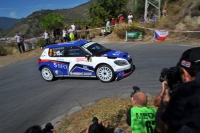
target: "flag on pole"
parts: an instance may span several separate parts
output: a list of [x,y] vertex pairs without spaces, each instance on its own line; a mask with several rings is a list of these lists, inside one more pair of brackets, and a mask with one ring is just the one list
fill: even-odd
[[154,39],[157,40],[163,41],[167,39],[168,35],[169,32],[164,30],[154,30]]

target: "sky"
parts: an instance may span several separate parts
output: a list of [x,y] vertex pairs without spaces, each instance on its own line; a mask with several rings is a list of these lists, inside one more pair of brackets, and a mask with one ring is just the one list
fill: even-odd
[[85,3],[89,1],[90,0],[0,0],[0,17],[5,17],[21,19],[19,18],[25,18],[33,13],[33,12],[38,11],[42,9],[53,9],[51,10],[57,9],[72,8]]

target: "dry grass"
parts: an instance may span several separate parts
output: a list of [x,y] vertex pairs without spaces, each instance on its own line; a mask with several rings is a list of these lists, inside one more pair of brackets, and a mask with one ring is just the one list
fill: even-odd
[[[92,119],[95,115],[99,120],[99,122],[103,122],[104,123],[106,128],[109,132],[110,133],[114,133],[114,130],[117,128],[123,129],[126,133],[130,133],[131,131],[130,127],[126,124],[126,113],[128,109],[133,105],[131,105],[131,101],[129,98],[123,99],[125,98],[106,98],[89,107],[86,108],[79,112],[73,114],[69,116],[70,115],[68,115],[59,122],[59,125],[56,130],[57,130],[58,133],[80,133],[84,131],[91,123],[92,125]],[[153,105],[154,97],[148,97],[148,106],[150,106],[154,107]]]
[[21,54],[19,53],[18,49],[13,48],[8,50],[12,50],[13,54],[11,55],[4,56],[0,56],[0,67],[2,67],[10,64],[13,63],[21,61],[27,59],[37,56],[41,55],[42,51],[42,50],[38,48],[34,50],[29,51]]

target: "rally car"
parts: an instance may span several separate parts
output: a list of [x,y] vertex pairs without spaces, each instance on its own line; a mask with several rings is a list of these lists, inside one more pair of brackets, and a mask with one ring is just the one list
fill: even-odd
[[108,49],[97,43],[93,42],[88,42],[85,40],[79,40],[81,41],[68,42],[57,44],[50,45],[46,46],[42,54],[38,60],[38,67],[44,80],[48,81],[52,81],[57,77],[96,77],[103,82],[110,82],[114,80],[118,81],[119,80],[130,75],[135,69],[135,67],[133,64],[131,56],[127,53],[120,51]]

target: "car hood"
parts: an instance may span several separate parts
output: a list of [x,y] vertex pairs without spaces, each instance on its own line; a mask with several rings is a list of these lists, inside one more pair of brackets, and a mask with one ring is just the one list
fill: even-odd
[[103,55],[103,56],[115,58],[122,58],[127,60],[131,57],[130,56],[128,53],[121,51],[114,50],[110,50],[110,51]]

